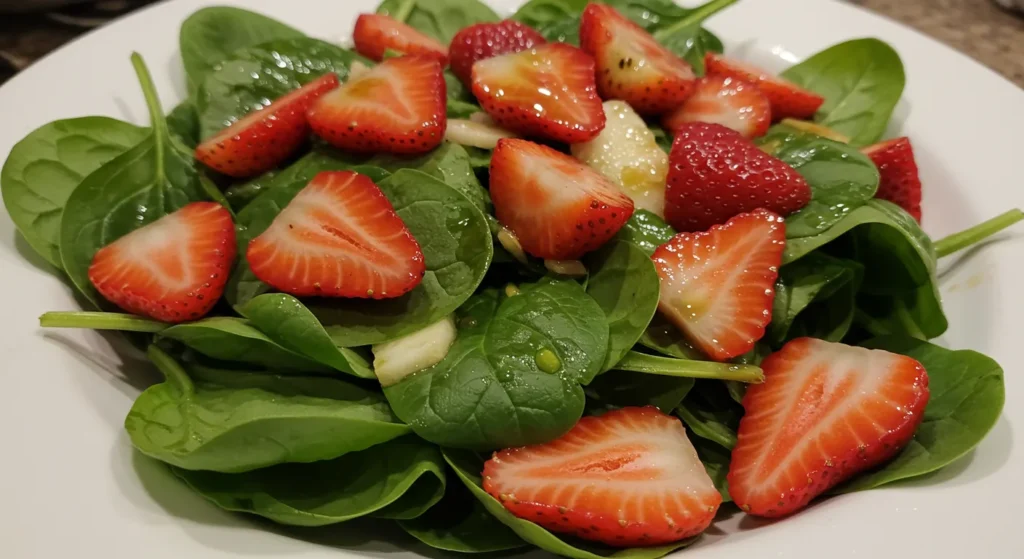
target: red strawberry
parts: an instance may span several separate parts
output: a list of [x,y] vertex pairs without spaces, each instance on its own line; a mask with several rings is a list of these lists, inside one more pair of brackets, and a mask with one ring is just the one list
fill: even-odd
[[661,413],[655,407],[633,407],[612,411],[600,416],[584,417],[567,434],[549,443],[499,451],[485,463],[482,475],[484,489],[514,514],[556,532],[566,533],[618,547],[661,545],[697,535],[708,527],[722,501],[679,420]]
[[527,25],[509,19],[495,23],[480,23],[462,29],[454,37],[449,48],[451,70],[463,83],[471,84],[473,64],[479,60],[505,54],[520,52],[547,43],[542,35]]
[[742,401],[745,412],[738,429],[738,442],[733,450],[728,477],[729,493],[741,508],[751,514],[770,517],[784,516],[800,509],[816,496],[857,473],[886,462],[909,442],[921,420],[929,397],[928,376],[920,363],[909,357],[810,338],[797,338],[760,363],[766,379],[763,384],[749,386]]
[[274,168],[300,147],[308,136],[309,128],[306,119],[306,111],[316,98],[338,86],[338,79],[335,74],[329,73],[279,98],[264,109],[253,112],[198,146],[195,151],[195,158],[212,169],[230,176],[240,178],[256,175]]
[[786,163],[766,153],[736,132],[719,124],[695,122],[683,124],[677,129],[669,159],[670,167],[667,180],[664,218],[679,231],[700,231],[724,222],[735,215],[758,208],[766,208],[781,215],[788,215],[805,206],[811,199],[810,188],[802,176]]
[[147,316],[161,321],[175,323],[197,319],[208,313],[222,295],[236,255],[235,229],[230,213],[222,206],[213,202],[195,202],[121,237],[95,254],[88,272],[90,280],[102,296],[128,312]]
[[662,121],[664,127],[673,133],[684,123],[695,121],[717,123],[737,131],[746,138],[753,138],[765,134],[771,122],[771,112],[769,102],[759,89],[749,83],[737,78],[718,76],[708,76],[699,80],[693,94],[679,107],[665,116]]
[[713,53],[708,53],[704,59],[708,75],[719,75],[740,78],[757,86],[770,101],[772,117],[777,120],[788,117],[802,119],[812,118],[824,101],[823,97],[784,79],[770,74],[755,66]]
[[596,136],[605,125],[605,117],[600,98],[596,94],[593,59],[581,50],[563,43],[550,43],[517,53],[498,56],[477,61],[472,68],[472,90],[484,110],[502,127],[522,135],[537,136],[565,143],[576,143],[589,140]]
[[578,160],[548,147],[519,139],[501,139],[493,153],[490,166],[490,193],[498,220],[515,234],[524,250],[535,257],[558,260],[573,260],[601,246],[619,231],[634,211],[634,202],[607,178]]
[[697,81],[689,64],[664,47],[647,32],[610,6],[590,3],[583,12],[580,27],[580,46],[595,58],[597,66],[597,80],[599,92],[604,99],[620,99],[626,101],[636,112],[646,115],[660,114],[675,108],[689,96]]
[[921,211],[922,187],[910,140],[906,136],[871,145],[861,151],[871,159],[879,170],[880,182],[876,197],[894,203],[905,210],[920,223],[922,216]]
[[743,354],[753,349],[756,341],[763,337],[767,325],[771,320],[775,284],[785,245],[785,227],[781,217],[763,208],[753,212],[737,215],[723,225],[714,225],[706,232],[678,234],[656,250],[652,257],[661,280],[659,310],[680,329],[688,340],[713,359],[723,361]]
[[401,296],[419,285],[425,273],[424,257],[418,244],[383,193],[368,177],[349,171],[318,173],[278,215],[265,231],[250,242],[246,255],[250,268],[260,280],[281,291],[300,296],[323,296],[383,299]]
[[356,52],[375,61],[383,61],[387,49],[402,54],[417,54],[435,58],[443,65],[447,63],[448,51],[443,44],[408,25],[385,15],[373,14],[362,14],[358,17],[352,36]]
[[438,146],[443,139],[446,126],[446,89],[441,65],[435,58],[419,55],[408,55],[396,58],[390,58],[318,99],[310,108],[307,114],[310,125],[316,134],[340,149],[357,152],[384,152],[400,154],[415,154],[427,152]]

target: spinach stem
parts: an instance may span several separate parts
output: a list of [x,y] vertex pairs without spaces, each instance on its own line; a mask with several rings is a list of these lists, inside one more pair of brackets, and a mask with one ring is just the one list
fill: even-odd
[[131,61],[142,89],[149,114],[153,131],[154,144],[156,157],[155,176],[163,177],[165,173],[165,155],[164,144],[169,135],[166,121],[158,95],[150,74],[142,58],[136,51],[131,54]]
[[692,12],[682,19],[670,26],[656,32],[656,36],[664,37],[675,33],[681,30],[691,26],[700,24],[709,17],[737,2],[739,0],[712,0],[700,6],[694,8]]
[[664,376],[726,380],[732,380],[749,383],[761,383],[764,379],[763,371],[758,366],[690,360],[655,356],[629,351],[624,358],[615,365],[614,369],[619,370]]
[[169,384],[178,390],[184,395],[189,395],[194,393],[194,385],[191,379],[187,373],[178,362],[155,344],[151,344],[148,349],[147,356],[161,372]]
[[935,243],[935,248],[938,258],[944,257],[964,249],[981,241],[1024,219],[1024,213],[1017,207],[986,221],[960,232],[948,236]]
[[404,23],[410,15],[416,4],[416,0],[404,0],[392,14],[389,14],[392,18],[400,22]]
[[96,312],[78,311],[74,312],[47,312],[39,317],[40,326],[48,328],[84,328],[100,330],[111,330],[154,333],[164,330],[168,325],[164,323],[130,314],[122,313]]

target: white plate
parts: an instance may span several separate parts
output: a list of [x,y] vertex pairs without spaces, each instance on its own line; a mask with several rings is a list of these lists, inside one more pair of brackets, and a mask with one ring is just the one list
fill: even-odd
[[[41,332],[36,318],[45,311],[78,308],[68,290],[16,236],[6,212],[0,212],[0,268],[3,272],[4,320],[0,328],[0,384],[5,396],[0,404],[0,497],[0,556],[16,559],[85,556],[207,559],[246,556],[343,557],[353,551],[377,555],[429,550],[389,531],[384,541],[402,541],[402,547],[372,539],[373,522],[319,531],[288,531],[218,510],[176,482],[162,467],[134,455],[121,425],[135,395],[156,377],[145,362],[122,363],[104,336],[88,331]],[[696,552],[702,559],[733,557],[845,558],[849,557],[1024,558],[1019,516],[1024,489],[1024,384],[1021,377],[1018,312],[1024,309],[1022,238],[1004,235],[1003,240],[945,264],[940,280],[951,327],[941,342],[951,347],[976,349],[995,357],[1006,370],[1007,404],[1002,418],[976,452],[929,479],[901,486],[833,498],[781,523],[763,524],[737,514],[718,522]],[[1024,203],[1021,175],[1024,92],[960,54],[900,26],[847,5],[817,0],[746,0],[712,19],[709,26],[734,50],[777,69],[842,40],[864,36],[882,37],[896,48],[906,64],[908,83],[893,131],[912,136],[925,186],[925,229],[936,238]],[[180,22],[207,0],[179,0],[151,7],[85,37],[44,59],[0,89],[0,157],[33,128],[55,119],[95,114],[145,123],[145,107],[128,59],[131,50],[140,51],[150,66],[166,108],[185,96],[176,39]],[[274,16],[314,36],[340,41],[347,38],[358,11],[372,11],[378,0],[225,1]],[[494,0],[493,4],[509,14],[520,0]]]

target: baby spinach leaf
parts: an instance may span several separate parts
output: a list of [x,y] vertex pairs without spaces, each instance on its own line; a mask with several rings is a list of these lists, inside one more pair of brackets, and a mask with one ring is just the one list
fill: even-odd
[[598,304],[604,312],[609,329],[609,350],[602,370],[611,369],[634,345],[646,329],[657,308],[660,289],[660,281],[651,259],[638,246],[622,241],[612,241],[598,251],[587,256],[586,265],[590,273],[586,291]]
[[[154,345],[149,349],[149,357],[165,375],[165,382],[150,387],[137,398],[125,421],[125,428],[134,446],[144,454],[181,468],[192,470],[210,470],[230,473],[243,472],[286,462],[312,462],[336,458],[346,453],[359,451],[408,433],[410,428],[396,420],[385,402],[379,395],[335,378],[310,378],[301,384],[278,377],[249,373],[213,371],[214,376],[226,377],[232,386],[211,383],[198,378],[194,381],[184,369],[168,355]],[[268,386],[285,388],[282,392],[267,391]],[[312,387],[318,388],[316,397],[305,390]]]
[[443,361],[385,389],[385,394],[396,414],[426,440],[445,446],[486,450],[546,442],[563,434],[575,424],[583,411],[584,394],[580,385],[589,383],[600,371],[608,350],[608,330],[601,308],[572,280],[543,280],[536,284],[521,284],[519,294],[505,298],[492,288],[472,297],[457,313],[458,336]]
[[811,336],[837,342],[844,337],[853,321],[856,295],[863,272],[862,266],[857,261],[834,258],[820,251],[816,251],[797,261],[782,267],[776,283],[771,322],[768,329],[768,336],[777,346],[794,337]]
[[971,350],[950,350],[919,340],[904,336],[890,336],[867,341],[865,347],[885,350],[909,356],[919,361],[928,372],[930,399],[925,409],[923,421],[908,445],[891,461],[875,471],[864,474],[837,488],[835,492],[840,493],[869,489],[895,481],[927,474],[948,465],[969,452],[980,443],[997,421],[1004,405],[1005,392],[1002,368],[991,358]]
[[199,142],[200,136],[198,113],[192,100],[185,100],[175,107],[167,116],[167,123],[170,134],[185,146],[189,148],[195,148]]
[[418,540],[436,549],[464,553],[483,553],[518,549],[528,545],[509,528],[492,516],[460,481],[446,487],[444,497],[426,513],[414,519],[398,521],[401,528]]
[[731,457],[729,452],[724,448],[705,439],[691,440],[700,459],[713,483],[723,497],[723,503],[727,503],[732,501],[731,497],[728,492],[728,485],[727,476]]
[[637,210],[620,230],[615,239],[631,243],[639,247],[647,256],[652,256],[657,247],[665,243],[675,235],[675,230],[661,218],[646,210]]
[[[243,473],[223,473],[172,468],[174,474],[194,490],[223,509],[262,516],[280,524],[303,526],[326,526],[369,515],[391,518],[391,511],[414,508],[421,512],[441,499],[445,484],[444,463],[439,450],[412,437],[403,437],[333,459],[305,464],[288,463]],[[402,502],[412,498],[417,506],[410,507],[414,502]]]
[[602,559],[609,558],[632,559],[657,559],[693,543],[697,538],[692,538],[662,546],[618,549],[580,540],[560,537],[536,524],[519,518],[510,513],[500,502],[489,495],[482,487],[481,473],[483,466],[483,462],[478,454],[464,450],[442,449],[445,459],[462,482],[493,516],[510,528],[522,539],[546,551],[574,559]]
[[891,118],[892,113],[903,92],[905,81],[904,68],[899,56],[891,46],[875,38],[864,38],[844,42],[831,47],[782,72],[781,76],[823,96],[826,100],[815,117],[816,121],[850,138],[852,146],[863,146],[872,144],[881,138]]
[[584,389],[587,396],[587,410],[591,413],[610,409],[633,406],[654,406],[665,413],[671,413],[681,402],[694,385],[694,379],[685,377],[676,377],[653,375],[628,371],[611,370],[598,376]]
[[489,6],[477,0],[405,0],[384,0],[377,8],[377,13],[397,17],[412,27],[448,45],[459,30],[477,23],[495,22],[501,19]]
[[67,199],[60,226],[60,254],[65,272],[80,292],[98,306],[101,299],[88,278],[88,269],[96,252],[105,245],[178,209],[190,202],[204,199],[205,195],[194,167],[193,154],[170,136],[157,95],[148,71],[138,54],[132,54],[132,62],[141,83],[152,123],[152,132],[134,147],[104,164],[86,177]]
[[656,375],[702,379],[733,380],[750,383],[759,383],[764,381],[763,371],[757,366],[749,365],[703,361],[651,355],[630,350],[616,365],[616,369],[626,371]]
[[416,157],[404,157],[385,154],[377,155],[367,160],[362,164],[378,167],[390,172],[395,172],[401,169],[415,169],[437,178],[469,199],[477,208],[486,213],[490,207],[490,199],[489,194],[476,177],[469,155],[463,146],[446,141],[428,154]]
[[234,51],[260,43],[273,40],[305,37],[303,33],[273,19],[239,8],[219,6],[204,8],[197,10],[183,22],[179,35],[179,47],[188,85],[190,96],[195,94],[207,72],[219,62],[228,58]]
[[811,190],[811,202],[802,209],[786,218],[786,234],[789,239],[816,235],[829,229],[851,211],[862,205],[873,197],[879,184],[879,177],[877,169],[871,160],[854,148],[819,136],[780,125],[774,127],[764,136],[757,140],[758,145],[796,170],[805,178]]
[[58,268],[63,268],[59,250],[62,213],[69,196],[85,177],[138,144],[149,134],[149,130],[107,117],[85,117],[51,122],[33,131],[13,147],[0,173],[0,187],[5,205],[12,220],[29,245],[47,261]]
[[732,418],[727,412],[698,407],[689,402],[684,400],[676,411],[679,416],[694,435],[713,442],[727,449],[731,450],[737,442],[736,427],[728,423]]
[[638,341],[639,344],[664,355],[681,359],[698,360],[703,360],[707,357],[698,349],[692,345],[678,329],[678,328],[660,313],[656,313],[644,333]]

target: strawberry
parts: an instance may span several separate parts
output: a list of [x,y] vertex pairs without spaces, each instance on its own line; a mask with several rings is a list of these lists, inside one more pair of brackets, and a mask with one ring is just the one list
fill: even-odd
[[435,58],[443,65],[447,64],[448,50],[443,44],[408,25],[386,15],[372,14],[362,14],[358,17],[352,36],[355,48],[358,53],[372,60],[379,62],[384,59],[386,51],[391,50],[401,54],[417,54]]
[[804,178],[786,163],[766,153],[736,132],[719,124],[691,122],[677,128],[669,160],[670,167],[667,180],[665,218],[678,231],[702,231],[715,224],[723,223],[732,216],[758,208],[765,208],[781,215],[787,215],[805,206],[811,199],[810,189]]
[[562,43],[550,43],[516,53],[498,56],[477,61],[472,67],[472,90],[484,110],[502,127],[525,136],[537,136],[560,142],[575,143],[589,140],[596,136],[606,124],[600,98],[596,94],[593,59],[578,48]]
[[823,97],[784,79],[770,74],[755,66],[713,53],[707,53],[705,57],[706,74],[739,78],[757,86],[770,102],[772,117],[776,120],[787,118],[807,119],[812,118],[824,101]]
[[684,123],[695,121],[717,123],[737,131],[746,138],[754,138],[765,134],[771,122],[771,113],[770,104],[761,91],[749,83],[737,78],[720,76],[708,76],[699,80],[693,94],[675,110],[667,114],[662,120],[663,127],[672,133]]
[[634,202],[607,178],[578,160],[551,148],[520,139],[501,139],[493,152],[490,167],[490,193],[498,220],[515,234],[524,250],[535,257],[556,260],[574,260],[602,245],[618,232],[634,211]]
[[339,83],[336,74],[328,73],[279,98],[265,108],[252,112],[211,138],[200,144],[195,151],[195,158],[214,170],[233,177],[242,178],[259,174],[274,168],[298,149],[308,136],[309,128],[306,119],[306,110],[319,96],[337,87]]
[[551,442],[497,452],[486,462],[482,473],[484,489],[513,514],[551,530],[618,547],[633,547],[666,544],[699,534],[708,527],[722,501],[679,420],[650,407],[633,407],[612,411],[600,416],[583,417],[567,434]]
[[723,361],[749,352],[763,335],[769,322],[774,298],[774,287],[785,246],[785,227],[781,217],[763,208],[753,212],[737,215],[723,225],[714,225],[707,232],[677,234],[654,252],[652,258],[661,280],[659,310],[680,329],[686,339],[713,359]]
[[610,6],[601,4],[589,4],[583,12],[580,27],[580,46],[595,58],[597,66],[597,81],[599,92],[604,99],[621,99],[631,105],[636,112],[645,115],[658,115],[675,108],[689,96],[696,84],[695,74],[688,63],[664,47],[651,35]]
[[419,55],[407,55],[396,58],[390,58],[356,77],[352,77],[340,87],[318,99],[307,112],[309,123],[316,134],[340,149],[357,152],[385,152],[399,154],[418,154],[432,150],[442,142],[446,125],[446,89],[441,65],[435,58]]
[[911,358],[879,350],[872,350],[810,338],[797,338],[760,363],[766,379],[763,384],[749,386],[742,401],[745,413],[739,424],[737,445],[733,448],[728,477],[729,493],[741,508],[751,514],[769,517],[785,516],[800,509],[816,496],[857,473],[886,462],[909,442],[921,421],[929,396],[927,373],[920,363]]
[[922,217],[921,211],[922,187],[910,140],[906,136],[870,145],[861,151],[871,159],[879,170],[880,182],[876,197],[897,204],[920,222]]
[[197,319],[208,313],[221,296],[232,267],[236,252],[235,230],[231,215],[223,206],[213,202],[195,202],[127,234],[101,249],[95,254],[88,272],[89,279],[103,297],[129,312],[172,323]]
[[472,78],[472,66],[476,61],[500,55],[518,52],[529,49],[547,42],[541,34],[525,24],[510,19],[495,23],[479,23],[462,29],[453,38],[449,48],[451,71],[464,83],[470,86]]
[[254,274],[262,281],[281,291],[299,296],[319,296],[381,299],[399,297],[420,284],[425,272],[424,257],[420,247],[381,190],[366,176],[349,171],[318,173],[277,216],[268,228],[248,244],[246,258]]

